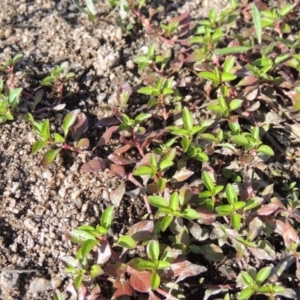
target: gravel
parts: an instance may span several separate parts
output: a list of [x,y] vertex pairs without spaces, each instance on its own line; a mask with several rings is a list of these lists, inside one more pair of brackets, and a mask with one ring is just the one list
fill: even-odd
[[[90,153],[81,154],[67,153],[60,155],[47,171],[41,168],[42,153],[31,155],[31,145],[36,140],[30,125],[21,119],[0,125],[0,229],[0,299],[53,299],[53,289],[58,288],[64,289],[70,281],[58,259],[62,255],[74,255],[76,248],[68,239],[68,233],[77,226],[84,224],[96,225],[102,212],[112,202],[118,207],[113,229],[116,234],[122,232],[130,225],[129,220],[134,220],[146,212],[143,203],[138,199],[132,202],[127,195],[120,199],[115,194],[119,191],[124,192],[125,187],[122,179],[110,176],[107,169],[94,173],[80,173],[80,167],[92,157]],[[109,23],[100,18],[94,25],[88,22],[86,17],[79,12],[71,1],[55,1],[47,0],[25,1],[2,0],[0,15],[0,60],[13,56],[19,52],[24,54],[16,70],[18,84],[32,93],[38,86],[40,82],[54,66],[59,65],[76,74],[75,78],[68,83],[67,91],[75,94],[66,99],[67,109],[79,108],[87,114],[92,124],[96,119],[110,115],[110,111],[106,110],[108,98],[115,92],[120,84],[126,81],[135,86],[140,82],[132,59],[151,43],[140,30],[125,38],[121,28],[116,25],[117,13],[109,18]],[[188,10],[195,21],[205,16],[210,8],[223,9],[229,2],[224,0],[175,1],[172,5],[160,0],[165,7],[166,15],[171,17]],[[97,13],[105,18],[109,12],[109,8],[95,0]],[[54,130],[59,130],[59,114],[47,113]],[[47,89],[43,101],[53,103],[56,95]],[[102,130],[91,126],[90,133],[92,137],[99,138]],[[6,78],[2,73],[0,78]],[[4,270],[9,267],[10,271]]]

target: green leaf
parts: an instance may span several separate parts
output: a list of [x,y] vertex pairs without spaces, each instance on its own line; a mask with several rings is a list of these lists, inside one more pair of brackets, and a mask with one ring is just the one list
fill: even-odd
[[54,141],[57,143],[64,143],[65,142],[65,138],[60,135],[61,134],[55,133],[54,134]]
[[83,280],[83,275],[81,274],[77,276],[74,278],[74,286],[76,290],[78,290]]
[[256,126],[252,129],[251,134],[252,138],[256,141],[259,141],[259,128],[260,127]]
[[135,121],[139,123],[150,118],[152,115],[153,114],[147,113],[142,113],[138,115],[135,119]]
[[155,272],[151,274],[150,281],[151,287],[154,291],[155,290],[160,286],[160,279],[159,275]]
[[133,175],[138,176],[142,176],[147,175],[152,176],[153,172],[152,168],[151,168],[147,166],[141,166],[139,167],[135,170],[133,171]]
[[215,104],[207,106],[207,109],[212,111],[219,112],[223,112],[223,109],[220,105]]
[[41,85],[44,86],[52,86],[54,83],[54,78],[53,80],[52,76],[48,76],[46,77],[41,81]]
[[189,132],[192,130],[193,126],[193,118],[191,114],[188,109],[189,108],[184,107],[183,111],[182,118],[184,124],[184,128]]
[[102,268],[101,269],[100,265],[93,265],[90,270],[90,277],[93,278],[94,278],[103,274],[104,274],[104,272]]
[[158,208],[168,208],[168,204],[166,200],[163,197],[159,196],[148,196],[147,198],[150,205],[151,205]]
[[38,141],[34,143],[32,147],[32,154],[38,153],[37,152],[48,144],[48,141]]
[[106,230],[110,229],[112,223],[114,211],[114,206],[110,206],[106,208],[101,217],[100,223]]
[[88,232],[84,230],[76,229],[70,232],[70,238],[73,243],[83,243],[87,240],[96,240],[95,236],[89,232]]
[[81,248],[81,255],[84,260],[86,260],[87,256],[94,247],[95,246],[99,243],[98,241],[93,239],[88,239],[90,240],[86,240],[83,244]]
[[241,46],[237,46],[239,47],[230,47],[218,49],[214,49],[216,50],[214,52],[218,55],[226,55],[240,53],[245,52],[251,49],[251,47]]
[[163,171],[174,165],[174,162],[167,160],[163,160],[160,164],[160,168],[158,168],[162,171]]
[[79,108],[68,113],[65,117],[63,121],[63,123],[62,127],[64,134],[65,139],[71,127],[75,122],[80,111]]
[[44,140],[49,140],[50,138],[50,126],[49,119],[47,119],[43,122],[45,123],[42,123],[41,130],[41,132],[40,130],[42,136]]
[[61,149],[59,148],[57,149],[52,149],[46,152],[43,157],[42,161],[42,165],[44,169],[48,168],[48,167],[54,160],[60,151]]
[[236,192],[231,184],[227,184],[226,187],[225,191],[226,195],[227,201],[233,206],[236,201],[237,203],[237,196]]
[[227,204],[225,205],[223,205],[216,207],[216,211],[219,215],[224,216],[226,216],[231,215],[234,210],[231,205]]
[[258,43],[261,44],[262,40],[262,25],[261,16],[259,10],[255,4],[254,4],[252,8],[252,13],[254,25],[256,33],[257,39],[258,39]]
[[13,67],[23,56],[23,54],[19,54],[21,53],[17,54],[13,57],[12,62]]
[[221,73],[221,80],[224,82],[232,81],[236,79],[237,77],[236,75],[229,73]]
[[249,199],[246,203],[245,207],[242,209],[245,211],[250,210],[260,205],[260,201],[258,199],[252,198],[253,199]]
[[162,219],[161,224],[161,230],[164,232],[169,226],[173,220],[173,216],[169,215],[167,215]]
[[227,57],[222,67],[223,67],[223,69],[225,73],[229,73],[231,72],[235,62],[235,57],[233,56],[229,56],[231,57]]
[[148,245],[147,249],[147,253],[152,262],[157,262],[159,258],[160,249],[159,248],[159,243],[155,240],[151,240],[149,244]]
[[24,120],[31,123],[32,124],[34,124],[34,119],[31,113],[27,113],[23,115],[22,118]]
[[241,227],[241,215],[237,213],[235,213],[231,216],[231,220],[233,227],[237,230],[239,230]]
[[205,71],[198,73],[198,76],[206,80],[212,81],[219,80],[213,72]]
[[243,102],[243,100],[239,99],[236,99],[232,100],[229,104],[229,110],[232,111],[237,109],[240,108]]
[[214,192],[215,186],[211,177],[208,172],[204,171],[203,170],[202,177],[203,181],[206,188],[213,194],[214,194]]
[[173,211],[177,211],[179,207],[179,197],[177,192],[174,192],[171,196],[169,200],[169,208]]
[[287,14],[293,10],[294,6],[292,5],[286,5],[279,11],[279,15],[282,17],[286,16]]
[[244,282],[248,285],[253,285],[254,281],[252,277],[247,272],[243,271],[241,274],[241,276]]
[[199,219],[200,217],[198,212],[193,209],[192,209],[186,208],[188,209],[183,210],[180,215],[184,218],[189,219]]
[[244,146],[247,146],[249,143],[248,139],[245,136],[241,135],[235,135],[231,137],[231,140],[236,144]]
[[124,248],[132,249],[136,248],[137,244],[136,241],[134,241],[132,237],[128,236],[121,236],[118,240],[117,245]]
[[244,289],[239,293],[238,300],[246,300],[250,299],[253,294],[254,294],[255,290],[251,287],[248,287]]
[[57,288],[54,292],[53,300],[65,300],[61,292],[60,292]]
[[269,266],[267,267],[266,267],[262,269],[257,273],[256,280],[257,283],[261,284],[265,281],[267,280],[270,275],[272,269],[273,268]]
[[237,210],[242,209],[244,206],[245,208],[246,202],[242,201],[238,201],[234,203],[234,209]]
[[143,269],[153,269],[154,267],[154,263],[150,261],[147,261],[143,260],[138,262],[138,267],[142,268]]
[[257,147],[257,151],[264,154],[271,156],[274,156],[274,152],[272,148],[266,145],[261,145],[258,149]]
[[153,170],[157,170],[157,164],[155,155],[152,153],[150,159],[150,167],[153,173]]
[[185,137],[183,137],[181,141],[181,143],[182,149],[184,153],[188,151],[188,149],[191,144],[191,140]]
[[158,261],[157,265],[157,269],[165,269],[169,267],[170,265],[170,263],[166,261]]

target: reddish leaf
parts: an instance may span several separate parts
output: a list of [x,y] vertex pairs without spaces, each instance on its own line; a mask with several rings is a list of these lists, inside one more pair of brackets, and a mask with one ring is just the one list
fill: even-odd
[[110,167],[110,172],[109,174],[112,178],[113,176],[117,176],[121,178],[122,178],[127,175],[126,174],[124,167],[120,166],[121,165],[111,164]]
[[143,220],[145,221],[142,221],[133,225],[128,231],[127,235],[131,236],[134,240],[138,242],[146,240],[151,238],[154,226],[153,221],[147,220]]
[[186,180],[188,178],[194,174],[194,172],[189,170],[185,168],[182,168],[174,174],[172,178],[174,178],[177,182],[181,182]]
[[78,289],[77,295],[77,299],[83,300],[84,299],[85,299],[88,294],[88,291],[87,287],[83,284],[81,284]]
[[127,269],[127,265],[120,262],[115,262],[117,263],[110,263],[106,264],[103,268],[104,271],[107,275],[112,277],[115,278],[122,276],[124,276],[125,273]]
[[129,159],[115,153],[113,153],[109,155],[108,158],[111,161],[115,164],[120,165],[127,165],[135,163],[135,162]]
[[121,201],[124,195],[126,190],[125,185],[124,183],[121,183],[117,188],[110,192],[110,199],[112,203],[115,207],[119,207]]
[[77,117],[75,124],[72,126],[71,131],[73,138],[76,141],[78,141],[84,132],[88,129],[89,125],[86,115],[83,113],[79,113],[79,114]]
[[113,288],[117,289],[116,290],[113,295],[115,298],[127,295],[128,296],[132,296],[133,292],[133,290],[128,281],[124,281],[126,280],[122,278],[117,280],[113,283]]
[[216,214],[209,212],[206,208],[202,207],[195,210],[199,213],[199,218],[198,222],[201,224],[210,225],[214,222],[216,218]]
[[97,121],[95,125],[98,126],[102,127],[107,126],[116,125],[120,124],[120,121],[114,117],[107,117]]
[[76,148],[74,149],[79,150],[83,150],[88,148],[90,144],[89,139],[87,138],[83,138],[79,140],[78,143],[74,144],[76,145]]
[[[250,85],[252,86],[258,84],[258,79],[254,76],[250,75],[248,76],[247,76],[241,80],[238,84],[238,86],[250,86]],[[238,74],[239,76],[239,73]]]
[[203,266],[194,264],[186,260],[185,261],[171,264],[170,266],[174,274],[174,277],[178,277],[176,281],[176,283],[188,277],[195,276],[208,270]]
[[99,264],[105,264],[110,259],[111,255],[111,249],[109,244],[106,240],[105,242],[103,242],[97,250],[97,259],[96,263]]
[[95,148],[103,146],[107,144],[110,139],[112,135],[118,128],[118,126],[112,126],[108,128],[107,129],[100,139],[99,140],[97,144],[93,149],[94,150]]
[[80,168],[81,172],[98,172],[100,169],[104,169],[106,166],[106,164],[104,160],[100,158],[95,158],[97,159],[93,159],[86,163],[82,165],[81,170]]
[[149,272],[145,271],[139,271],[133,270],[130,277],[130,283],[133,288],[137,291],[144,293],[149,292],[147,291],[151,290],[150,279],[151,274]]
[[283,230],[283,235],[282,235],[285,242],[285,245],[288,249],[294,243],[299,243],[299,237],[297,232],[291,225],[288,219],[289,218],[286,218]]
[[249,247],[248,249],[254,257],[259,258],[257,259],[272,260],[276,259],[277,258],[270,255],[270,254],[263,249],[259,248],[253,248]]
[[130,145],[125,145],[119,148],[114,151],[115,154],[120,155],[128,151],[131,147]]
[[273,214],[278,210],[278,206],[277,205],[273,203],[268,203],[270,204],[264,205],[260,208],[257,211],[258,215],[263,215],[267,216]]

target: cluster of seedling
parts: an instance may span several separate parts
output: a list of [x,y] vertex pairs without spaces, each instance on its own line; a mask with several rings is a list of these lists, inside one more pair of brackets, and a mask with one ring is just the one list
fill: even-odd
[[[278,159],[274,150],[277,146],[270,132],[274,123],[267,121],[264,114],[268,110],[292,123],[300,109],[300,36],[292,33],[287,21],[299,2],[271,11],[262,1],[240,6],[236,0],[229,0],[229,7],[219,14],[212,8],[207,19],[199,21],[198,26],[192,31],[191,19],[188,13],[181,14],[160,27],[156,34],[157,42],[181,44],[182,50],[178,53],[169,50],[163,53],[157,53],[155,44],[150,45],[147,53],[136,57],[137,70],[146,84],[136,92],[147,98],[144,111],[131,112],[128,106],[133,89],[125,82],[118,90],[112,116],[98,121],[98,125],[108,128],[92,150],[108,144],[113,133],[119,133],[120,145],[107,159],[111,173],[132,182],[136,186],[135,195],[144,199],[147,214],[115,242],[111,243],[114,208],[110,206],[103,212],[98,226],[82,225],[70,232],[72,242],[79,244],[76,257],[62,257],[67,273],[74,276],[73,290],[69,285],[67,291],[82,299],[102,299],[101,282],[110,282],[112,287],[112,299],[140,297],[140,293],[149,293],[149,299],[183,299],[190,284],[204,300],[216,294],[226,299],[247,300],[260,294],[269,299],[276,299],[282,296],[293,299],[297,298],[294,288],[300,278],[299,251],[299,237],[298,233],[300,200],[296,181],[288,182],[282,181],[284,188],[275,193],[276,186],[267,179],[255,180],[256,170],[266,170],[268,162]],[[62,150],[81,152],[90,147],[90,141],[84,135],[89,126],[85,115],[77,109],[66,114],[60,132],[51,133],[49,119],[35,120],[45,108],[40,108],[43,93],[39,91],[34,95],[22,95],[33,100],[32,110],[22,117],[31,123],[38,140],[31,146],[33,154],[47,146],[42,162],[43,168],[48,168]],[[13,68],[22,56],[18,55],[1,64],[1,71],[8,71],[9,79],[7,85],[0,81],[0,123],[19,117],[18,107],[23,89],[17,88]],[[153,34],[152,16],[162,10],[150,10],[147,18],[140,12],[146,1],[123,0],[110,0],[109,4],[120,11],[120,25],[135,30],[127,21],[130,14],[136,15],[147,33]],[[45,110],[63,110],[64,84],[73,77],[73,73],[65,73],[61,67],[55,67],[49,76],[42,80],[41,85],[52,87],[58,100]],[[205,279],[208,265],[210,269],[224,262],[229,253],[234,251],[239,270],[234,278],[219,282],[212,278]],[[97,18],[92,0],[86,0],[86,7],[74,1],[75,5],[93,22]],[[102,168],[97,156],[80,168],[84,172],[96,172]],[[198,78],[189,83],[179,75],[182,68],[186,68]],[[140,155],[140,161],[128,158],[123,154],[135,147]],[[242,17],[253,25],[236,31],[235,24]],[[140,247],[145,251],[141,258],[137,250],[133,259],[127,258],[127,252]],[[291,156],[287,147],[283,158],[296,161],[300,158]],[[57,290],[53,294],[56,300],[64,300],[64,293]],[[160,129],[153,128],[152,117],[160,118]],[[291,136],[300,139],[299,131],[290,125]],[[272,243],[276,238],[282,241],[280,249]],[[189,95],[191,90],[197,90],[198,100]],[[183,281],[188,277],[197,278],[190,283]],[[292,282],[285,280],[289,276],[293,277]],[[253,260],[258,267],[253,269]],[[193,111],[201,113],[199,118]]]

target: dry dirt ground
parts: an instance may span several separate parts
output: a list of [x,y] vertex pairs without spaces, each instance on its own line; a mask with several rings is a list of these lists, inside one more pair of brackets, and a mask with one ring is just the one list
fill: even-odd
[[[54,288],[64,289],[70,280],[58,258],[63,255],[74,255],[77,247],[69,241],[67,234],[74,228],[82,224],[96,224],[102,211],[113,202],[117,209],[113,229],[115,239],[146,212],[143,202],[125,195],[122,199],[117,199],[115,190],[125,185],[121,178],[111,177],[107,169],[94,173],[82,173],[79,168],[93,155],[89,152],[82,154],[68,153],[60,155],[47,171],[41,167],[42,152],[32,156],[31,147],[36,138],[29,124],[21,120],[0,124],[0,299],[52,299]],[[47,112],[39,117],[49,117],[53,131],[59,128],[63,117],[67,111],[78,108],[87,114],[91,127],[87,133],[93,146],[105,130],[94,125],[98,119],[111,115],[109,100],[121,83],[126,82],[137,89],[142,82],[133,61],[134,57],[143,52],[144,47],[152,43],[151,37],[145,35],[141,27],[134,28],[132,34],[125,36],[116,21],[119,12],[111,13],[111,9],[100,1],[96,1],[97,20],[94,24],[90,23],[85,16],[81,14],[70,0],[1,0],[0,19],[0,61],[19,53],[24,55],[16,70],[17,83],[26,91],[32,93],[40,86],[40,82],[55,65],[63,66],[67,70],[75,73],[75,77],[66,85],[66,91],[74,94],[64,100],[66,107],[61,112]],[[164,16],[169,19],[188,10],[194,23],[206,16],[210,8],[214,7],[219,11],[226,6],[228,0],[173,0],[157,0],[150,3],[155,7],[159,4],[165,7]],[[53,103],[56,97],[50,89],[46,89],[43,101],[47,103]],[[104,158],[111,152],[110,147],[104,147],[95,154]],[[140,99],[130,99],[134,109],[139,106]],[[21,104],[21,109],[26,111],[28,104],[25,99]],[[1,73],[0,78],[5,79],[5,74]],[[126,190],[133,189],[129,185]]]
[[[62,255],[74,255],[76,248],[67,238],[67,234],[79,224],[95,224],[104,208],[110,204],[114,190],[123,184],[122,179],[110,177],[106,169],[97,173],[80,173],[80,166],[89,159],[89,153],[77,155],[70,154],[62,155],[46,171],[41,168],[41,154],[31,155],[31,145],[35,140],[35,136],[29,124],[21,119],[0,125],[0,291],[0,299],[52,299],[52,288],[65,287],[69,280],[62,265],[57,259]],[[49,117],[54,130],[60,126],[62,118],[68,110],[79,108],[88,115],[90,123],[89,137],[94,145],[104,129],[92,126],[97,119],[109,115],[108,100],[122,82],[128,82],[133,86],[137,86],[141,83],[132,60],[138,54],[142,52],[144,46],[150,45],[151,41],[141,30],[125,37],[120,27],[116,26],[117,12],[106,18],[112,9],[98,1],[96,7],[98,18],[94,25],[89,22],[85,16],[81,14],[70,0],[55,1],[51,0],[2,0],[0,15],[0,57],[2,61],[19,53],[24,55],[16,70],[18,85],[32,93],[53,67],[59,65],[75,73],[75,77],[68,83],[66,90],[75,94],[64,101],[68,104],[63,112],[45,113],[44,117]],[[161,5],[165,6],[165,15],[169,18],[188,10],[195,21],[206,16],[210,7],[223,8],[227,1],[218,0],[210,1],[192,0],[194,1],[155,1],[154,6]],[[126,230],[138,216],[142,216],[146,212],[143,203],[138,199],[134,200],[126,196],[113,205],[118,206],[113,230],[117,237]],[[55,101],[55,95],[47,89],[43,101],[50,103]],[[103,147],[98,155],[105,157],[110,149]],[[27,104],[25,100],[22,105],[25,111]],[[140,101],[136,98],[136,102],[137,107]],[[3,72],[0,77],[5,80]]]

